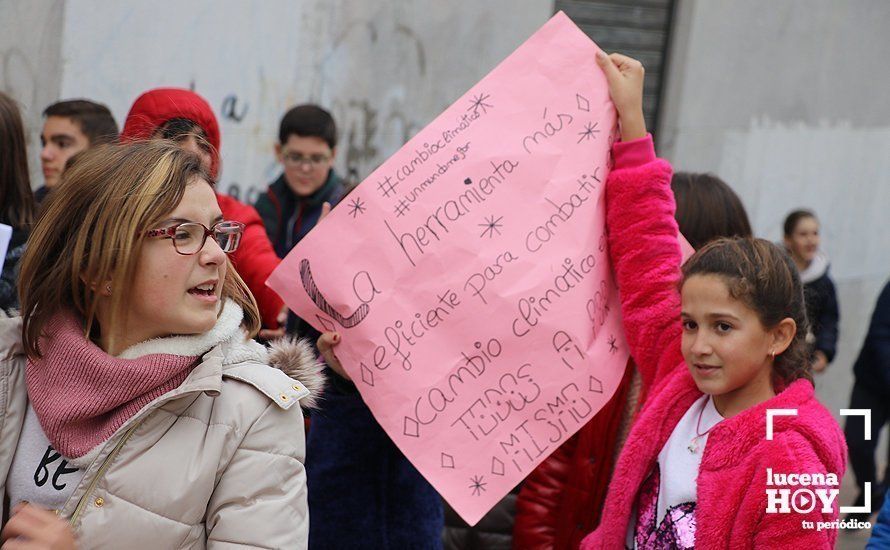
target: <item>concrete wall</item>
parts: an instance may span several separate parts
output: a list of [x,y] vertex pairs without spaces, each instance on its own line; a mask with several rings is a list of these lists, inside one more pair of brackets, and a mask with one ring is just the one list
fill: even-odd
[[847,406],[852,379],[851,367],[864,337],[876,296],[890,274],[890,237],[885,220],[890,199],[890,107],[884,92],[890,85],[890,72],[885,70],[890,44],[890,4],[883,0],[841,2],[834,0],[678,0],[660,128],[659,149],[678,169],[715,172],[732,185],[744,201],[757,235],[779,241],[784,216],[797,206],[815,209],[822,221],[823,246],[833,261],[831,270],[838,288],[841,311],[839,354],[828,373],[816,380],[823,401],[834,410]]
[[120,124],[137,94],[156,86],[192,87],[208,99],[220,118],[222,133],[222,189],[251,201],[279,171],[272,153],[280,118],[288,107],[310,100],[331,108],[341,129],[337,166],[343,172],[351,168],[364,177],[511,52],[552,15],[553,0],[510,0],[427,2],[400,0],[200,0],[116,1],[82,0],[32,1],[0,0],[0,69],[0,89],[11,91],[28,110],[28,123],[37,136],[43,106],[60,98],[86,97],[108,104]]

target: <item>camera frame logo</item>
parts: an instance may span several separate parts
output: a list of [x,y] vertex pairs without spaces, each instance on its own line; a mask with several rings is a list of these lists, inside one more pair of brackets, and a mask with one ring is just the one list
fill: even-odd
[[[767,504],[766,513],[791,513],[808,514],[816,510],[825,514],[832,513],[834,503],[839,496],[840,481],[835,473],[812,472],[773,472],[772,468],[767,468]],[[869,523],[850,519],[832,521],[818,522],[802,520],[802,528],[818,530],[870,527]],[[864,504],[860,506],[839,506],[840,514],[871,514],[871,483],[866,481],[864,489]],[[773,440],[774,431],[773,426],[774,416],[797,416],[798,409],[766,409],[766,440]],[[871,440],[871,409],[840,409],[840,416],[862,416],[865,423],[864,440]]]

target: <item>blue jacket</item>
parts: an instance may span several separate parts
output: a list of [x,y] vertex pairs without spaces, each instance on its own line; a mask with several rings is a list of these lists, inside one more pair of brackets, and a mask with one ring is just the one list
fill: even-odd
[[[865,549],[869,550],[890,549],[890,498],[886,498],[882,507],[872,531],[872,535]],[[882,296],[887,293],[887,286],[884,290]]]

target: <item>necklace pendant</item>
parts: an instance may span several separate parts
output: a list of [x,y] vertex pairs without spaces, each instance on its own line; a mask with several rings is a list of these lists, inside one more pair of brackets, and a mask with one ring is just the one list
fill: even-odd
[[699,449],[697,442],[697,438],[696,438],[689,444],[687,448],[688,450],[691,454],[697,454],[697,453]]

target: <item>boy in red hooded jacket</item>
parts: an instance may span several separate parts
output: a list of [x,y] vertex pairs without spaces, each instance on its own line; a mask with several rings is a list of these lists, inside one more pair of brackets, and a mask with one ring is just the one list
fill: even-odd
[[[122,141],[161,138],[173,139],[202,158],[212,177],[217,178],[219,171],[220,132],[218,122],[208,102],[203,98],[190,90],[174,88],[157,88],[144,93],[136,99],[127,116],[120,137]],[[257,301],[265,330],[260,332],[260,336],[266,339],[283,334],[283,323],[286,318],[286,311],[280,297],[265,284],[267,278],[280,262],[267,236],[261,218],[254,208],[229,196],[217,193],[216,197],[225,219],[238,221],[246,225],[240,247],[231,255],[233,263]],[[205,143],[195,140],[194,133],[202,137]]]

